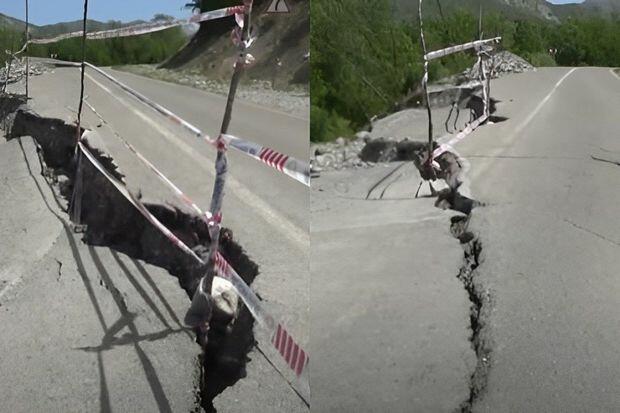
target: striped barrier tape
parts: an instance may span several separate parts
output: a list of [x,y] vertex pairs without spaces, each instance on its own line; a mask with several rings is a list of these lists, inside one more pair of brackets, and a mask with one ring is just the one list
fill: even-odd
[[[157,23],[149,23],[102,31],[87,33],[86,38],[89,40],[94,40],[141,35],[156,32],[183,25],[200,23],[206,21],[218,19],[234,15],[244,13],[245,6],[234,6],[206,12],[201,14],[195,15],[188,19],[181,19]],[[30,39],[29,43],[36,44],[48,44],[71,38],[80,37],[83,35],[82,31],[78,31],[60,35],[52,38],[42,39]]]
[[[225,139],[230,146],[239,151],[285,174],[306,186],[310,186],[310,167],[309,163],[303,162],[293,157],[282,154],[270,148],[230,135],[223,135]],[[129,94],[133,96],[138,100],[152,109],[191,132],[193,136],[204,140],[214,146],[216,146],[216,140],[203,133],[200,129],[175,114],[171,111],[134,90],[96,66],[85,61],[86,65],[117,85]],[[61,62],[70,66],[80,67],[80,64],[71,62]]]
[[203,134],[201,130],[191,124],[161,105],[155,102],[121,82],[98,67],[85,61],[85,65],[92,69],[109,80],[117,85],[126,92],[134,97],[144,104],[150,107],[154,110],[193,133],[197,137],[203,137],[210,142],[214,142],[214,140]]
[[457,45],[434,51],[425,54],[424,59],[428,61],[438,58],[444,57],[451,54],[473,48],[479,48],[485,44],[495,42],[499,42],[501,39],[501,37],[497,37],[493,38],[474,41],[459,45]]
[[[169,179],[160,171],[132,145],[113,130],[114,135],[123,143],[125,147],[133,153],[173,191],[177,197],[201,216],[204,215],[201,209],[188,197]],[[102,122],[109,126],[108,122],[104,119],[90,103],[86,99],[84,103]]]
[[443,143],[433,151],[433,159],[448,151],[452,150],[453,146],[457,143],[465,138],[481,125],[480,124],[487,120],[488,116],[484,114],[472,122],[464,129],[447,142]]
[[[303,184],[309,187],[310,183],[310,164],[280,153],[274,150],[246,140],[230,135],[225,135],[225,139],[230,142],[230,146],[251,157],[285,174]],[[217,140],[212,138],[205,134],[197,127],[193,125],[171,111],[134,90],[96,66],[89,63],[84,64],[117,85],[126,92],[170,120],[180,125],[185,129],[191,132],[193,136],[204,140],[214,146],[217,144]]]
[[[303,393],[310,392],[307,383],[307,368],[309,361],[309,356],[280,323],[276,324],[275,318],[266,310],[257,296],[219,252],[215,256],[215,268],[219,277],[229,281],[234,288],[265,333],[269,335],[272,344],[302,385]],[[197,254],[177,237],[150,212],[127,188],[124,184],[107,171],[85,146],[81,141],[77,144],[80,150],[89,160],[139,212],[177,247],[189,255],[202,265],[206,264]],[[202,213],[199,207],[149,162],[143,156],[139,155],[140,159],[147,162],[162,180],[170,185],[181,198],[199,212],[201,217],[208,217],[209,214]],[[86,140],[91,132],[87,130],[81,138]],[[304,399],[309,400],[309,395],[303,394]],[[138,154],[134,147],[133,152]],[[295,351],[295,356],[293,359],[293,351]],[[286,337],[285,343],[282,338]]]
[[300,376],[309,363],[309,355],[298,345],[287,331],[282,326],[282,324],[278,324],[277,328],[274,334],[273,334],[271,342],[297,376]]
[[[148,210],[126,187],[126,186],[104,168],[92,153],[84,145],[81,141],[77,143],[80,150],[88,159],[115,187],[133,206],[137,208],[140,213],[151,223],[158,229],[176,246],[199,262],[203,260],[190,248],[178,238],[153,215]],[[87,130],[82,136],[82,140],[87,139],[90,134]]]
[[309,163],[302,162],[297,159],[281,153],[270,148],[232,136],[227,134],[222,136],[230,146],[277,170],[302,183],[308,187],[310,184],[310,167]]
[[[298,378],[302,375],[309,361],[309,356],[280,323],[276,326],[274,318],[263,310],[258,298],[236,273],[219,252],[215,257],[215,264],[219,275],[230,282],[242,298],[252,313],[255,318],[271,334],[271,343]],[[133,153],[172,190],[179,199],[198,214],[208,225],[211,214],[203,212],[197,204],[179,188],[133,146],[118,134],[114,132],[126,147]],[[101,121],[107,124],[105,120],[87,100],[85,103]],[[149,219],[156,227],[160,227],[157,221]],[[179,240],[172,240],[177,246]],[[166,234],[165,227],[161,230]],[[226,135],[229,139],[234,137]],[[186,248],[180,247],[186,252]]]

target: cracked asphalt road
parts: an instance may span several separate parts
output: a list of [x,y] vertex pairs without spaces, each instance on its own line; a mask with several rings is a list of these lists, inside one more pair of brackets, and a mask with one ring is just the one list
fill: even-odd
[[[620,167],[613,163],[620,160],[620,80],[606,68],[541,68],[534,72],[513,75],[492,81],[492,96],[500,100],[497,115],[509,117],[508,121],[479,128],[455,149],[471,163],[468,173],[472,197],[488,205],[474,210],[469,227],[482,243],[481,265],[476,269],[475,280],[490,297],[490,308],[483,309],[485,327],[479,337],[490,351],[488,376],[476,378],[486,383],[486,389],[473,401],[471,412],[620,412],[620,275],[620,222],[617,218],[620,201]],[[447,236],[449,213],[434,209],[428,199],[412,200],[419,179],[407,166],[387,185],[383,200],[363,201],[367,190],[393,170],[395,166],[324,173],[313,184],[311,228],[311,294],[313,411],[332,410],[369,412],[456,411],[466,399],[476,360],[470,345],[469,302],[461,285],[455,278],[463,259],[457,242]],[[598,162],[592,156],[612,161]]]
[[484,335],[492,350],[486,390],[473,405],[473,412],[613,412],[620,411],[620,250],[620,222],[617,218],[620,204],[620,166],[593,160],[591,156],[620,161],[620,80],[605,68],[580,68],[570,73],[568,68],[547,68],[494,81],[493,97],[503,100],[498,112],[511,118],[508,122],[481,128],[457,149],[471,162],[471,187],[473,196],[489,205],[475,211],[470,226],[478,233],[483,244],[483,262],[476,277],[492,292],[493,306]]
[[[73,233],[59,201],[42,176],[33,139],[25,137],[7,141],[0,140],[0,168],[8,177],[7,182],[19,187],[18,195],[1,198],[0,205],[10,219],[0,219],[0,232],[4,245],[3,251],[16,251],[13,256],[0,255],[0,275],[8,282],[0,284],[0,322],[2,329],[0,336],[0,370],[4,373],[0,389],[1,411],[15,412],[70,411],[189,411],[195,407],[195,385],[199,372],[196,360],[200,351],[194,343],[192,333],[180,325],[188,300],[175,279],[162,269],[114,252],[107,248],[88,246],[80,241],[81,235]],[[28,231],[18,231],[23,225]]]
[[366,200],[369,189],[394,170],[396,165],[380,166],[370,169],[336,171],[325,173],[313,183],[311,203],[311,344],[314,357],[311,365],[312,411],[373,412],[452,412],[469,397],[469,378],[476,365],[476,357],[470,342],[469,300],[463,285],[457,278],[463,259],[463,250],[450,231],[450,217],[457,213],[436,209],[432,198],[413,199],[418,181],[414,167],[409,163],[399,169],[400,178],[387,188],[382,199]]
[[[308,215],[307,210],[308,188],[243,154],[231,151],[229,156],[230,168],[224,210],[224,224],[234,231],[236,238],[260,266],[261,273],[252,286],[264,300],[268,309],[283,320],[290,332],[306,347],[308,340]],[[85,126],[98,132],[102,145],[113,157],[127,177],[128,186],[137,193],[140,189],[145,201],[179,204],[171,192],[114,137],[113,130],[129,141],[203,208],[210,202],[215,153],[211,147],[192,137],[91,71],[86,73],[86,98],[110,124],[105,125],[85,106],[83,122]],[[27,233],[16,235],[0,251],[0,282],[7,281],[0,292],[10,291],[11,305],[17,305],[16,297],[37,286],[31,277],[39,265],[45,265],[45,276],[57,276],[58,264],[54,261],[43,261],[62,229],[41,203],[40,196],[33,196],[18,184],[17,179],[33,179],[23,173],[22,158],[7,153],[7,158],[0,158],[0,189],[17,192],[9,199],[0,199],[0,204],[13,213],[0,219],[0,235],[13,234],[22,229],[19,224],[31,218]],[[260,353],[255,349],[249,354],[246,377],[224,391],[214,402],[217,408],[228,412],[247,411],[307,411],[306,406]],[[308,120],[237,99],[230,131],[301,159],[308,159]],[[171,109],[209,133],[215,133],[219,127],[226,97],[108,69],[112,74],[128,85]],[[30,107],[43,116],[62,119],[70,123],[76,119],[74,111],[79,93],[79,71],[74,68],[55,68],[53,72],[30,78]],[[161,370],[167,372],[171,383],[166,394],[174,411],[187,411],[193,402],[196,345],[187,338],[178,358],[189,357],[175,368],[164,365]],[[142,391],[134,395],[119,385],[116,399],[134,398],[138,409],[155,410],[150,404],[161,392]],[[169,277],[167,292],[179,300],[179,311],[183,314],[189,302],[173,277]],[[75,378],[88,377],[80,382],[89,392],[99,379],[95,369],[78,373]],[[130,297],[130,305],[144,301],[130,286],[119,290]],[[63,261],[61,283],[75,278],[68,275],[70,259]],[[120,271],[118,263],[106,254],[102,260],[105,266]],[[126,372],[104,361],[115,376],[125,377]],[[102,400],[94,400],[87,410],[105,409]],[[83,410],[84,399],[76,399],[70,410]],[[40,351],[36,355],[46,357],[58,349],[47,346],[48,354]],[[17,395],[14,406],[28,406]],[[129,350],[118,356],[120,361],[132,354]],[[93,315],[92,307],[81,307],[89,316]],[[18,314],[5,323],[19,323]],[[24,86],[12,85],[22,94]],[[65,349],[68,344],[58,342],[58,348]],[[52,400],[46,406],[61,406]],[[146,318],[150,311],[146,310],[141,314]],[[15,334],[22,334],[15,325]],[[0,138],[7,149],[10,145]],[[75,335],[79,329],[68,332]],[[34,244],[30,251],[25,247]]]

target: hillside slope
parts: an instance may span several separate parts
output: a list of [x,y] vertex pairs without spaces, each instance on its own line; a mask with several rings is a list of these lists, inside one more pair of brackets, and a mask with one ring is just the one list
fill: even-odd
[[[534,18],[549,21],[558,22],[568,17],[585,16],[593,16],[607,18],[611,17],[614,13],[620,13],[620,0],[587,0],[580,4],[553,4],[544,0],[446,0],[434,1],[428,0],[423,3],[423,14],[430,17],[441,15],[440,11],[446,14],[459,9],[468,11],[475,14],[479,12],[481,5],[484,13],[497,12],[502,13],[512,18]],[[418,7],[418,0],[394,0],[395,13],[406,19],[417,19]]]
[[[256,63],[247,70],[248,78],[272,81],[280,88],[290,84],[307,84],[309,77],[309,62],[306,55],[309,50],[310,9],[308,0],[286,0],[292,12],[285,14],[270,14],[266,12],[271,0],[254,0],[253,24],[257,39],[249,51],[256,59]],[[187,46],[162,66],[169,69],[180,69],[198,72],[214,79],[229,79],[237,52],[230,41],[230,33],[234,26],[234,18],[229,18],[203,23],[200,29]]]
[[[33,38],[43,38],[57,36],[57,35],[82,30],[82,20],[58,23],[39,26],[30,24],[30,33]],[[87,31],[97,31],[106,30],[143,23],[145,22],[141,20],[127,22],[113,21],[103,22],[95,20],[87,20]],[[26,25],[24,21],[0,13],[0,27],[7,28],[18,31],[24,31]]]
[[0,28],[9,29],[20,30],[24,30],[25,24],[24,22],[18,19],[0,13]]
[[585,0],[583,3],[579,4],[553,5],[552,10],[561,18],[586,16],[611,17],[620,18],[620,0]]

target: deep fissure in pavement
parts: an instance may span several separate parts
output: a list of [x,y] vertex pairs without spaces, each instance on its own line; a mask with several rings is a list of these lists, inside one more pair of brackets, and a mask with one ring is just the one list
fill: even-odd
[[[5,95],[0,97],[0,126],[5,132],[6,140],[27,136],[31,136],[35,140],[41,161],[42,175],[56,188],[58,193],[67,203],[66,213],[74,217],[78,215],[85,230],[83,240],[88,245],[105,246],[164,269],[177,278],[190,300],[205,270],[204,266],[178,249],[162,233],[149,223],[121,193],[89,162],[82,160],[79,176],[75,154],[77,133],[76,126],[66,124],[61,120],[41,117],[27,108],[23,96]],[[215,305],[206,347],[200,359],[200,399],[197,403],[208,412],[216,412],[212,402],[222,391],[244,377],[249,352],[256,342],[253,333],[254,320],[251,314],[244,305],[240,304],[235,311],[226,311]],[[207,226],[200,217],[170,206],[144,203],[148,210],[199,256],[205,261],[209,250],[210,240]],[[224,228],[221,233],[220,252],[249,286],[259,273],[258,266],[246,254],[241,246],[233,240],[232,231]],[[123,181],[124,177],[110,156],[83,142],[103,166],[118,179]],[[75,187],[79,180],[81,189],[80,202],[72,201]],[[196,342],[200,344],[206,342],[196,330]]]
[[464,165],[465,160],[456,154],[448,151],[436,160],[441,165],[442,177],[449,187],[437,193],[436,206],[443,209],[451,209],[464,214],[451,217],[450,230],[453,236],[458,240],[464,251],[463,262],[457,275],[466,290],[470,303],[470,323],[471,335],[469,339],[477,360],[475,369],[470,377],[468,398],[462,402],[458,409],[462,413],[470,413],[475,402],[486,387],[490,363],[491,349],[490,343],[484,338],[485,321],[487,317],[491,302],[490,295],[476,278],[476,270],[481,263],[482,244],[478,236],[471,231],[469,226],[472,210],[485,204],[461,194],[468,182]]
[[476,278],[476,270],[481,263],[482,244],[476,235],[469,230],[470,215],[460,215],[451,217],[451,232],[459,241],[464,251],[464,260],[457,277],[462,282],[470,301],[470,323],[471,333],[470,340],[477,359],[476,368],[471,376],[469,385],[470,391],[468,399],[463,402],[459,408],[460,413],[470,413],[474,403],[486,386],[491,353],[490,343],[484,337],[485,324],[491,302],[490,295]]
[[[477,235],[472,232],[469,227],[472,212],[476,207],[485,206],[481,202],[460,194],[468,184],[465,176],[464,159],[449,150],[436,159],[440,166],[439,172],[434,178],[443,179],[449,187],[438,192],[435,206],[442,209],[451,209],[464,214],[451,217],[450,232],[458,240],[464,251],[463,261],[457,276],[466,290],[470,303],[470,323],[471,335],[469,339],[477,360],[475,369],[470,377],[468,398],[462,402],[457,411],[463,413],[470,413],[475,402],[486,387],[491,353],[491,346],[484,333],[485,325],[491,302],[491,296],[476,278],[476,270],[481,263],[482,244]],[[423,179],[431,179],[431,175],[426,175],[421,154],[425,150],[423,146],[419,146],[412,152],[417,155],[413,160]]]

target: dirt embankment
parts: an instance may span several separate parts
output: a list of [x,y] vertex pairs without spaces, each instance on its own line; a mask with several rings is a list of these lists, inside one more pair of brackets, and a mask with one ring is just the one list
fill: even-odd
[[[254,80],[264,80],[272,82],[275,88],[287,88],[291,85],[307,84],[309,80],[309,51],[310,9],[308,0],[285,0],[291,13],[266,13],[272,0],[255,0],[253,12],[253,34],[258,37],[249,52],[256,58],[256,62],[247,70],[248,78]],[[215,80],[229,79],[232,74],[233,64],[236,58],[236,49],[231,45],[230,33],[235,24],[233,17],[203,23],[197,33],[186,46],[170,59],[162,64],[162,68],[190,71],[198,71]]]

